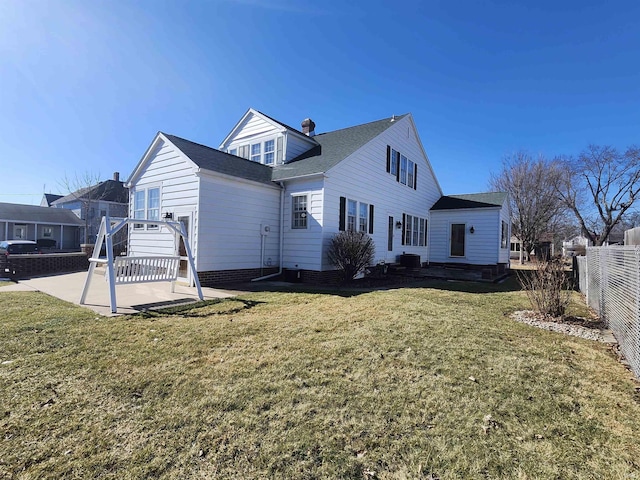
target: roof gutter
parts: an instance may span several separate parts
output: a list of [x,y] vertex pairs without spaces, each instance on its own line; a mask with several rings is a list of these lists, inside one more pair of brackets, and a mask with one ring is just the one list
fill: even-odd
[[285,188],[283,182],[278,182],[281,188],[280,197],[280,218],[279,241],[279,268],[278,272],[257,278],[251,279],[252,282],[264,280],[278,276],[282,274],[283,270],[283,248],[284,242],[283,238],[284,228],[284,200]]

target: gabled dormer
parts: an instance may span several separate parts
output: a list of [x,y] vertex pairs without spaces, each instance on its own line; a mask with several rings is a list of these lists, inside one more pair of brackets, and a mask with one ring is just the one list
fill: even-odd
[[280,165],[287,162],[318,145],[313,138],[315,124],[308,118],[303,123],[304,133],[278,121],[254,109],[250,108],[235,126],[220,145],[219,150],[259,163],[271,166]]

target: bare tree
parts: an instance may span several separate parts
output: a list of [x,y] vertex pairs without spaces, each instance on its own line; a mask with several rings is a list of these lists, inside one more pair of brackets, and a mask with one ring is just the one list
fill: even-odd
[[101,183],[100,178],[100,174],[87,171],[80,174],[76,173],[72,178],[65,174],[59,185],[67,192],[69,196],[79,203],[80,207],[80,218],[85,221],[84,230],[84,238],[83,243],[89,243],[90,229],[92,218],[92,204],[98,201],[105,192],[95,187]]
[[559,201],[555,188],[560,171],[554,163],[547,162],[541,155],[535,159],[528,153],[521,150],[504,158],[502,164],[502,169],[499,173],[490,175],[490,187],[495,190],[507,192],[510,198],[512,214],[512,227],[513,233],[521,243],[521,251],[520,260],[521,264],[528,259],[528,255],[542,235],[553,231],[556,220],[560,218],[564,207]]
[[573,212],[584,234],[594,245],[600,246],[607,240],[613,228],[622,221],[624,215],[634,204],[640,192],[640,149],[631,146],[623,153],[610,146],[590,145],[587,149],[580,153],[577,158],[569,157],[558,157],[555,163],[565,172],[559,179],[557,190],[559,196],[568,209]]

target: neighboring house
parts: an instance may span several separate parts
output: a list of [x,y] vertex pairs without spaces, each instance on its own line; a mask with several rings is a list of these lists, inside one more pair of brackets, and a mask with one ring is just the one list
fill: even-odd
[[442,196],[430,209],[430,263],[473,265],[488,268],[495,268],[497,274],[505,272],[510,263],[510,236],[511,214],[507,194],[502,192]]
[[510,258],[513,259],[519,259],[520,257],[520,253],[522,246],[520,239],[514,235],[511,235],[510,240]]
[[586,255],[586,247],[591,246],[591,243],[589,239],[581,235],[578,235],[566,241],[562,241],[562,255],[565,257],[569,257]]
[[81,243],[94,243],[102,217],[107,215],[111,217],[126,217],[128,213],[128,190],[124,187],[124,183],[119,178],[119,173],[115,172],[112,180],[104,181],[92,186],[83,188],[51,202],[51,207],[71,210],[79,218],[83,221],[80,235]]
[[624,231],[624,245],[640,245],[640,227],[636,227],[634,228],[628,229]]
[[0,203],[0,240],[32,240],[59,249],[74,250],[79,248],[79,231],[84,223],[70,211],[38,206],[6,203]]
[[[200,281],[205,285],[255,278],[278,272],[280,267],[305,281],[322,282],[336,278],[335,267],[328,262],[326,252],[331,239],[340,231],[354,229],[368,233],[376,245],[375,262],[396,262],[401,254],[418,254],[422,263],[430,261],[430,252],[437,252],[438,262],[477,265],[508,264],[508,249],[501,246],[502,226],[499,221],[491,222],[484,217],[502,215],[503,208],[495,205],[472,209],[463,222],[482,229],[464,252],[454,251],[454,256],[444,255],[450,243],[449,235],[440,231],[434,236],[429,221],[435,213],[439,230],[448,214],[429,210],[443,195],[420,140],[411,114],[407,114],[322,134],[315,134],[315,125],[309,118],[302,122],[302,132],[253,109],[249,109],[217,149],[159,132],[127,181],[131,194],[130,217],[157,220],[168,217],[186,224]],[[129,232],[129,255],[173,255],[175,248],[173,237],[164,227],[140,225]],[[475,238],[494,243],[480,248]],[[484,227],[495,229],[490,236]],[[191,282],[185,267],[184,279]]]
[[44,193],[42,198],[40,206],[45,207],[51,207],[53,202],[63,197],[63,195],[58,195],[49,193],[49,194]]

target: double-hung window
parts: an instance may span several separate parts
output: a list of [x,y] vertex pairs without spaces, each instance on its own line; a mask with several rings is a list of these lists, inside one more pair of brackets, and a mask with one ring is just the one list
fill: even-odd
[[237,156],[238,151],[237,148],[232,148],[234,149],[230,149],[229,152],[232,156],[233,155]]
[[261,163],[261,143],[251,144],[251,160],[258,163]]
[[[154,188],[135,190],[133,197],[133,219],[142,219],[160,221],[160,190],[159,186]],[[140,229],[144,228],[144,224],[138,223],[134,223],[134,229]],[[146,227],[149,229],[157,229],[158,225],[150,224]]]
[[373,234],[374,209],[374,205],[362,202],[344,197],[340,197],[339,226],[339,231],[356,231]]
[[398,176],[398,163],[397,161],[398,153],[395,149],[391,149],[391,155],[389,160],[390,164],[389,165],[390,174],[394,176]]
[[393,148],[389,145],[387,145],[386,164],[386,170],[391,176],[395,177],[396,181],[417,191],[417,164],[413,161]]
[[293,195],[292,198],[292,229],[306,229],[308,224],[307,220],[308,216],[307,211],[307,195]]
[[408,162],[407,158],[403,155],[401,155],[400,162],[400,182],[404,185],[408,184],[407,183],[407,166]]
[[427,231],[428,223],[426,219],[416,216],[405,214],[403,216],[404,223],[403,227],[403,245],[418,246],[427,246]]
[[269,140],[264,143],[264,164],[268,165],[272,165],[274,162],[274,158],[275,144],[274,140]]
[[[147,220],[160,220],[160,188],[150,188],[147,192]],[[151,229],[157,229],[159,225],[149,225],[148,228]]]
[[[133,215],[134,219],[145,219],[145,190],[136,190],[134,194],[134,208]],[[142,224],[134,224],[134,229],[140,229],[145,226]]]
[[368,229],[368,208],[369,208],[368,204],[360,202],[359,207],[359,221],[358,230],[362,232],[367,233]]
[[347,231],[356,231],[357,206],[357,202],[353,200],[349,199],[347,203]]

